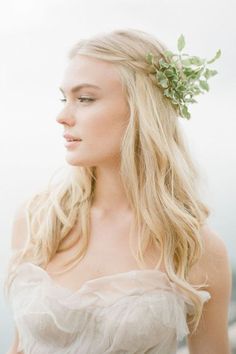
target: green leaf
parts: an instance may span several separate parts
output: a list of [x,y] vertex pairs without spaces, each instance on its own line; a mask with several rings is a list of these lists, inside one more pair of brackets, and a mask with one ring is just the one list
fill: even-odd
[[198,89],[195,89],[194,94],[195,95],[203,94],[205,92],[201,90],[200,90],[199,86]]
[[189,76],[190,79],[195,80],[200,78],[201,74],[204,69],[205,68],[199,67],[201,68],[198,68],[194,70],[192,70],[192,72]]
[[156,76],[156,77],[159,81],[167,79],[166,75],[162,72],[161,71],[157,71]]
[[207,90],[205,91],[209,91],[209,86],[207,82],[208,81],[200,80],[199,83],[202,89]]
[[171,97],[171,95],[169,91],[169,89],[165,89],[164,91],[164,95],[168,97]]
[[182,33],[181,35],[178,39],[178,44],[177,44],[179,52],[183,51],[182,50],[185,46],[185,39]]
[[163,88],[167,88],[168,86],[168,80],[166,79],[162,79],[164,80],[160,80],[160,84]]
[[213,76],[215,76],[218,72],[215,70],[211,70],[207,68],[203,75],[204,75],[205,78],[208,79]]
[[184,68],[183,67],[183,71],[186,76],[190,76],[192,74],[193,70],[192,68],[188,67]]
[[150,52],[149,51],[146,57],[147,61],[149,64],[153,64],[153,54]]
[[168,51],[164,51],[164,55],[171,58],[175,55],[172,51],[166,50]]
[[195,78],[198,79],[200,78],[204,70],[204,67],[198,67],[200,68],[196,69],[195,74],[196,72]]
[[181,115],[185,118],[190,119],[191,116],[186,105],[182,105],[181,107],[180,105],[180,109]]
[[219,49],[216,53],[214,57],[214,58],[209,61],[207,61],[208,64],[212,63],[216,60],[221,56],[221,50]]
[[158,82],[163,88],[167,88],[168,86],[168,80],[166,76],[163,72],[159,71],[156,73],[156,77]]
[[171,81],[173,85],[173,86],[177,86],[178,82],[178,78],[172,78]]
[[176,65],[172,63],[171,63],[169,67],[174,73],[176,76],[178,72]]
[[181,84],[182,85],[178,86],[178,90],[183,91],[187,90],[186,89],[186,87],[185,86]]
[[185,102],[190,103],[196,103],[198,102],[194,99],[190,98],[189,99],[185,99]]
[[169,66],[168,62],[167,64],[162,58],[160,59],[159,60],[159,64],[161,68],[168,68]]
[[179,101],[180,97],[180,93],[179,92],[175,90],[173,93],[173,97],[174,97],[176,101]]
[[194,56],[190,58],[191,64],[199,66],[204,64],[205,60],[206,59],[202,59],[196,56]]
[[182,59],[182,64],[186,66],[190,66],[192,64],[190,59],[184,59],[183,61]]
[[167,69],[166,71],[165,69],[165,74],[168,78],[171,77],[175,76],[175,72],[173,70],[169,69]]

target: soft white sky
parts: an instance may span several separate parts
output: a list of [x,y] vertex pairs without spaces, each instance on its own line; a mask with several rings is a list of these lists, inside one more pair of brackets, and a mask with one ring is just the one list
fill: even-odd
[[220,73],[209,80],[210,92],[198,97],[198,104],[191,107],[192,119],[182,123],[195,157],[199,162],[208,185],[206,196],[211,204],[212,212],[211,222],[216,231],[226,240],[232,260],[236,249],[234,241],[236,230],[235,212],[236,198],[235,184],[236,176],[236,141],[235,137],[236,127],[236,110],[235,106],[236,92],[236,71],[235,67],[236,57],[236,29],[235,23],[236,3],[232,1],[191,1],[117,0],[87,1],[61,0],[10,0],[0,4],[0,40],[1,45],[0,88],[1,140],[0,144],[1,172],[0,186],[1,208],[1,258],[1,262],[5,262],[8,256],[10,230],[13,212],[17,206],[36,190],[45,184],[55,169],[65,164],[64,159],[65,152],[61,136],[62,130],[54,120],[61,107],[58,88],[66,65],[67,50],[80,38],[102,31],[125,27],[139,28],[151,32],[167,44],[169,48],[175,50],[177,39],[182,32],[186,40],[186,52],[211,59],[219,47],[222,51],[222,57],[212,65]]
[[[194,156],[198,162],[207,186],[205,196],[212,209],[210,223],[226,242],[232,263],[236,264],[235,254],[236,218],[236,192],[235,188],[236,174],[236,54],[236,2],[232,0],[217,1],[213,0],[200,0],[196,1],[184,0],[93,0],[9,0],[0,2],[0,110],[1,124],[0,157],[1,164],[0,187],[1,220],[0,227],[0,261],[1,275],[9,256],[10,233],[13,214],[17,206],[48,182],[51,175],[58,167],[66,165],[64,160],[65,152],[61,135],[62,129],[54,120],[61,107],[58,90],[66,64],[67,52],[78,39],[100,32],[125,27],[137,28],[153,33],[171,49],[175,50],[178,36],[183,33],[186,40],[186,51],[190,54],[210,59],[220,47],[223,56],[212,65],[219,71],[218,75],[210,79],[210,92],[198,97],[198,103],[191,108],[192,117],[191,121],[181,121],[187,136]],[[13,329],[12,319],[0,295],[1,319],[4,323],[0,345],[1,351],[6,352],[11,340]]]

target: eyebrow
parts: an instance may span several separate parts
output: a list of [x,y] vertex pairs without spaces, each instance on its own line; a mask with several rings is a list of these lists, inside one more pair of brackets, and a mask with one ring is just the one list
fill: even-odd
[[[82,83],[78,85],[77,85],[73,87],[72,87],[70,91],[73,93],[74,93],[78,91],[84,87],[89,87],[97,89],[101,89],[100,87],[92,84],[86,83]],[[59,88],[62,92],[63,94],[64,92],[64,91],[60,86]]]

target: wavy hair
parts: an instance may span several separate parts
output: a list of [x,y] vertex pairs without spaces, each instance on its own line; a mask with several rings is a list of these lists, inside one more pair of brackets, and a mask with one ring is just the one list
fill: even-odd
[[[187,296],[194,305],[194,312],[190,321],[196,331],[203,309],[203,302],[197,289],[206,284],[191,285],[188,278],[189,270],[200,258],[203,252],[203,242],[200,230],[210,213],[209,209],[202,201],[200,195],[200,174],[192,158],[182,130],[176,109],[155,83],[155,79],[146,60],[146,55],[150,50],[158,59],[163,57],[163,52],[167,49],[163,43],[152,35],[136,29],[124,29],[101,34],[77,42],[69,53],[70,60],[78,54],[85,55],[112,63],[118,71],[127,99],[130,111],[129,121],[120,146],[121,159],[120,172],[128,200],[133,210],[138,232],[138,246],[136,252],[132,251],[135,258],[141,267],[145,267],[144,254],[148,245],[158,246],[161,250],[161,256],[156,267],[158,268],[163,260],[167,275]],[[96,180],[96,167],[70,166],[67,170],[65,178],[49,184],[45,190],[36,194],[29,200],[25,209],[28,228],[28,235],[24,248],[20,250],[12,260],[9,275],[8,290],[14,275],[14,268],[23,261],[30,261],[44,268],[58,251],[66,250],[65,241],[72,228],[78,225],[79,240],[77,254],[65,264],[68,270],[80,261],[86,253],[89,241],[90,225],[89,212],[92,205]]]

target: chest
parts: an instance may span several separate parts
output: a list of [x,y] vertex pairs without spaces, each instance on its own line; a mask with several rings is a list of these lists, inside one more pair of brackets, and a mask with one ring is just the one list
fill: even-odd
[[[57,273],[64,270],[63,264],[72,259],[78,250],[80,239],[79,241],[78,228],[75,224],[75,226],[67,237],[68,242],[74,240],[73,246],[66,250],[55,255],[48,265],[46,269],[50,276],[62,286],[75,290],[79,288],[88,280],[104,276],[128,271],[140,268],[135,258],[133,253],[137,251],[138,243],[138,236],[137,231],[132,222],[132,217],[129,215],[123,215],[123,217],[103,218],[94,215],[91,219],[91,224],[87,250],[85,255],[79,263],[71,269],[65,272]],[[154,268],[160,257],[160,252],[150,244],[145,251],[145,259],[148,269]]]
[[106,278],[99,282],[91,282],[76,292],[72,293],[51,283],[43,270],[33,264],[27,263],[21,267],[13,289],[15,295],[12,299],[13,309],[16,314],[17,324],[24,353],[69,353],[73,354],[96,353],[100,354],[107,353],[159,353],[171,354],[176,353],[176,339],[182,338],[188,331],[185,315],[185,307],[183,298],[173,290],[171,284],[163,273],[150,271],[128,273],[116,276],[111,279]]

